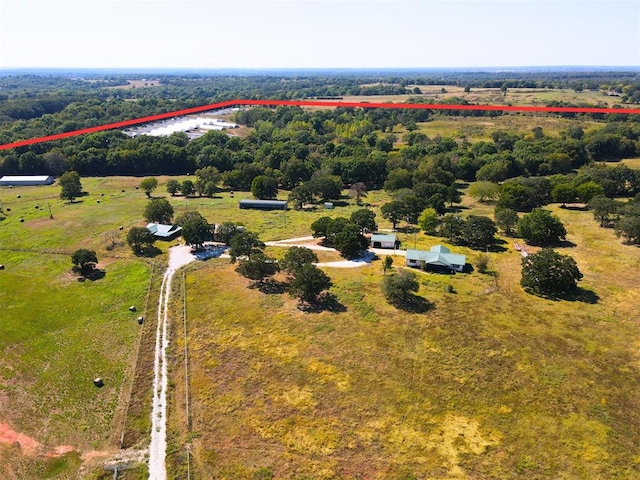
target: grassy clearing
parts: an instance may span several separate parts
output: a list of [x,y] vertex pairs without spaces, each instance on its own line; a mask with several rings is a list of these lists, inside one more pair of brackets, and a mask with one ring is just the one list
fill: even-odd
[[[619,162],[625,165],[631,169],[638,170],[640,170],[640,158],[633,158],[629,159],[624,159]],[[612,164],[610,165],[614,165],[616,164]]]
[[[197,264],[186,274],[193,418],[192,434],[185,435],[178,412],[174,420],[174,470],[181,471],[185,441],[192,441],[196,474],[213,478],[253,478],[260,471],[271,471],[278,478],[450,478],[633,478],[640,474],[640,418],[635,407],[640,380],[636,306],[640,300],[636,276],[640,262],[640,249],[622,245],[610,230],[598,228],[589,213],[555,208],[576,246],[561,249],[575,257],[584,275],[582,287],[598,296],[597,303],[578,301],[550,301],[525,294],[519,286],[520,255],[512,249],[491,255],[499,289],[491,294],[492,277],[476,273],[450,276],[421,274],[421,294],[436,305],[427,314],[407,314],[387,305],[381,295],[382,262],[357,270],[325,269],[335,282],[332,291],[347,309],[339,313],[304,314],[296,309],[295,302],[285,295],[266,295],[253,288],[224,259]],[[488,214],[493,207],[465,199],[466,206]],[[177,361],[176,391],[181,389],[181,362]],[[437,241],[418,234],[419,246]],[[445,285],[453,285],[457,294],[445,294]],[[181,396],[176,393],[175,407],[181,410]],[[475,252],[465,251],[473,262]]]
[[[621,103],[619,97],[608,96],[596,91],[590,91],[576,92],[571,89],[546,89],[524,88],[509,88],[505,96],[499,88],[472,88],[470,92],[464,93],[464,87],[445,85],[440,86],[430,85],[418,85],[423,94],[399,95],[364,96],[345,96],[342,100],[354,102],[361,101],[376,102],[405,102],[410,98],[426,98],[441,101],[446,98],[455,97],[463,98],[471,103],[504,105],[508,104],[515,105],[538,105],[543,106],[553,101],[563,101],[573,103],[583,103],[595,106],[602,103],[608,106]],[[417,85],[412,85],[407,88],[413,88]]]

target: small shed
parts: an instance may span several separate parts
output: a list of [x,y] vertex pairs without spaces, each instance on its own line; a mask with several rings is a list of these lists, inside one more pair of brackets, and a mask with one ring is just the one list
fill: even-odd
[[327,209],[333,209],[334,207],[334,206],[333,202],[325,202],[324,204],[324,208]]
[[171,240],[179,236],[181,231],[181,227],[173,225],[160,224],[156,223],[149,223],[146,227],[156,238],[164,240]]
[[239,201],[239,205],[240,209],[250,209],[273,210],[287,210],[287,201],[271,200],[260,200],[244,199]]
[[5,175],[5,176],[0,177],[0,186],[23,186],[46,185],[50,185],[54,183],[54,177],[49,175],[16,176]]
[[428,251],[409,249],[406,251],[405,260],[407,266],[413,267],[417,267],[425,269],[429,268],[439,270],[445,270],[462,272],[466,263],[466,256],[458,254],[452,254],[448,248],[441,245],[436,245]]
[[372,234],[371,239],[371,247],[375,248],[392,249],[396,248],[399,243],[397,239],[395,234],[385,234],[376,232]]

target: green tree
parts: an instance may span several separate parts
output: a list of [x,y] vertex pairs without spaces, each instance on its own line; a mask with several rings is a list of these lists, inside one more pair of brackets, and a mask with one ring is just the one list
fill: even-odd
[[227,221],[217,226],[215,233],[215,237],[216,241],[229,245],[232,238],[236,235],[244,231],[244,226],[241,224]]
[[495,243],[495,235],[497,232],[497,227],[493,220],[485,216],[469,215],[464,223],[462,234],[464,242],[475,248],[480,248],[484,249]]
[[206,219],[197,211],[188,211],[176,218],[176,224],[182,227],[181,233],[183,238],[188,245],[194,245],[197,250],[201,248],[206,240],[211,236],[211,229]]
[[373,211],[366,209],[360,209],[353,212],[350,217],[351,222],[357,225],[361,228],[361,233],[368,233],[373,232],[377,230],[377,226],[375,220],[376,215]]
[[418,225],[426,234],[430,235],[434,235],[439,224],[439,216],[435,209],[431,208],[427,208],[423,210],[418,219]]
[[419,291],[419,285],[416,274],[408,270],[403,269],[396,273],[385,277],[384,276],[382,283],[382,292],[388,302],[394,305],[403,304],[411,302],[415,292]]
[[312,232],[313,237],[328,237],[330,225],[334,222],[333,221],[332,217],[324,216],[319,218],[310,225]]
[[482,202],[489,200],[495,200],[499,195],[499,186],[495,183],[488,181],[479,181],[470,185],[468,190],[468,194]]
[[73,171],[63,173],[58,180],[58,182],[62,189],[60,194],[60,198],[72,202],[82,193],[82,188],[80,176],[77,172]]
[[306,264],[299,269],[289,286],[289,293],[292,297],[297,298],[302,302],[315,303],[322,292],[330,288],[332,284],[330,278],[321,270],[313,264]]
[[340,198],[342,187],[342,181],[339,176],[331,175],[315,178],[306,183],[314,194],[320,196],[322,201],[338,200]]
[[387,271],[389,271],[392,267],[393,263],[393,259],[391,255],[386,255],[383,261],[383,275],[386,275]]
[[629,216],[625,215],[620,218],[615,227],[615,231],[618,236],[623,236],[626,242],[630,244],[640,244],[640,216]]
[[545,248],[534,254],[529,255],[522,259],[522,270],[521,285],[528,291],[537,295],[546,296],[556,296],[564,294],[576,288],[577,282],[583,277],[575,261],[572,257],[560,254],[549,248]]
[[460,215],[454,214],[448,214],[443,217],[438,233],[439,235],[448,239],[452,243],[457,244],[462,242],[464,237],[464,230],[465,220]]
[[147,228],[143,227],[132,227],[127,233],[126,240],[128,244],[132,250],[135,254],[139,254],[143,253],[145,249],[151,248],[155,242],[155,237]]
[[598,195],[593,197],[592,197],[588,204],[593,213],[594,219],[598,221],[601,227],[610,226],[614,219],[611,217],[617,214],[620,208],[620,204],[618,202],[603,195]]
[[600,195],[604,195],[605,191],[603,187],[597,183],[593,181],[589,181],[576,186],[576,193],[581,202],[587,203],[595,196]]
[[556,243],[566,238],[566,230],[559,218],[548,210],[537,208],[530,213],[525,215],[518,221],[517,228],[519,235],[529,243],[535,245],[547,245]]
[[333,235],[333,246],[343,257],[350,258],[356,257],[359,253],[368,248],[369,242],[367,238],[363,236],[358,225],[349,222],[338,231],[338,232]]
[[288,200],[294,204],[294,208],[299,209],[303,208],[304,204],[308,203],[312,203],[314,200],[313,193],[311,189],[307,184],[302,184],[304,185],[299,185],[293,188],[288,197]]
[[167,182],[166,187],[167,192],[174,196],[180,191],[180,184],[177,180],[173,179],[169,179]]
[[403,202],[396,200],[384,204],[381,208],[381,213],[383,218],[390,221],[392,223],[393,229],[396,229],[397,223],[400,220],[405,216],[405,207]]
[[275,178],[264,175],[257,175],[253,180],[251,184],[251,192],[254,197],[260,199],[271,199],[276,198],[278,191],[278,183]]
[[552,200],[557,203],[562,203],[563,205],[575,201],[577,194],[575,187],[570,183],[558,183],[553,189],[551,193]]
[[173,218],[174,210],[171,204],[165,199],[151,199],[147,204],[144,213],[144,217],[148,222],[164,224],[170,224]]
[[139,186],[145,193],[148,199],[149,198],[151,197],[151,193],[157,188],[158,184],[158,180],[154,177],[150,177],[142,180]]
[[86,249],[78,249],[72,254],[71,259],[72,264],[74,265],[73,270],[80,273],[85,276],[91,273],[95,268],[98,261],[95,251],[90,250]]
[[297,273],[297,271],[305,265],[309,264],[318,263],[318,256],[311,249],[304,247],[299,247],[296,246],[288,248],[282,259],[279,263],[282,270],[293,276]]
[[194,195],[195,191],[195,186],[193,182],[193,181],[187,179],[183,181],[180,188],[182,195],[186,197],[190,197]]
[[[203,192],[208,196],[212,196],[215,192],[217,188],[217,184],[220,182],[221,176],[220,172],[216,167],[212,166],[206,166],[195,171],[196,176],[198,177],[198,181],[203,185]],[[207,188],[208,183],[213,183],[213,188]]]
[[498,227],[506,234],[512,236],[515,232],[516,227],[519,219],[518,215],[516,211],[509,208],[503,208],[495,207],[494,212],[495,220]]
[[265,277],[269,277],[275,275],[280,269],[278,262],[274,259],[265,255],[261,253],[256,253],[249,258],[244,258],[240,260],[236,271],[243,276],[252,280],[256,280],[263,284]]
[[250,258],[253,254],[262,253],[265,246],[265,244],[261,241],[256,233],[248,231],[244,231],[234,236],[230,241],[230,247],[229,252],[231,259],[231,263],[234,263],[238,257],[245,257]]

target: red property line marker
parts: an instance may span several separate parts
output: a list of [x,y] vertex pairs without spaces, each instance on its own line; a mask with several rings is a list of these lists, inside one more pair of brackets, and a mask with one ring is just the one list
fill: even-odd
[[618,109],[608,108],[574,107],[505,106],[497,105],[470,105],[426,104],[382,103],[356,102],[326,101],[322,100],[310,101],[264,100],[237,99],[180,110],[118,122],[57,134],[0,145],[0,150],[3,150],[67,138],[80,135],[141,124],[175,117],[235,106],[299,106],[369,108],[402,109],[458,110],[535,112],[552,113],[590,113],[613,114],[640,114],[640,108],[622,108]]

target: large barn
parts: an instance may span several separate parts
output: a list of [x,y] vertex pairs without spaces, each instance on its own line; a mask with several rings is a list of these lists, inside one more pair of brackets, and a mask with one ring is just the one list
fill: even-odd
[[50,185],[54,183],[54,177],[48,175],[26,176],[12,176],[6,175],[1,177],[0,178],[0,186],[22,186],[45,185]]

